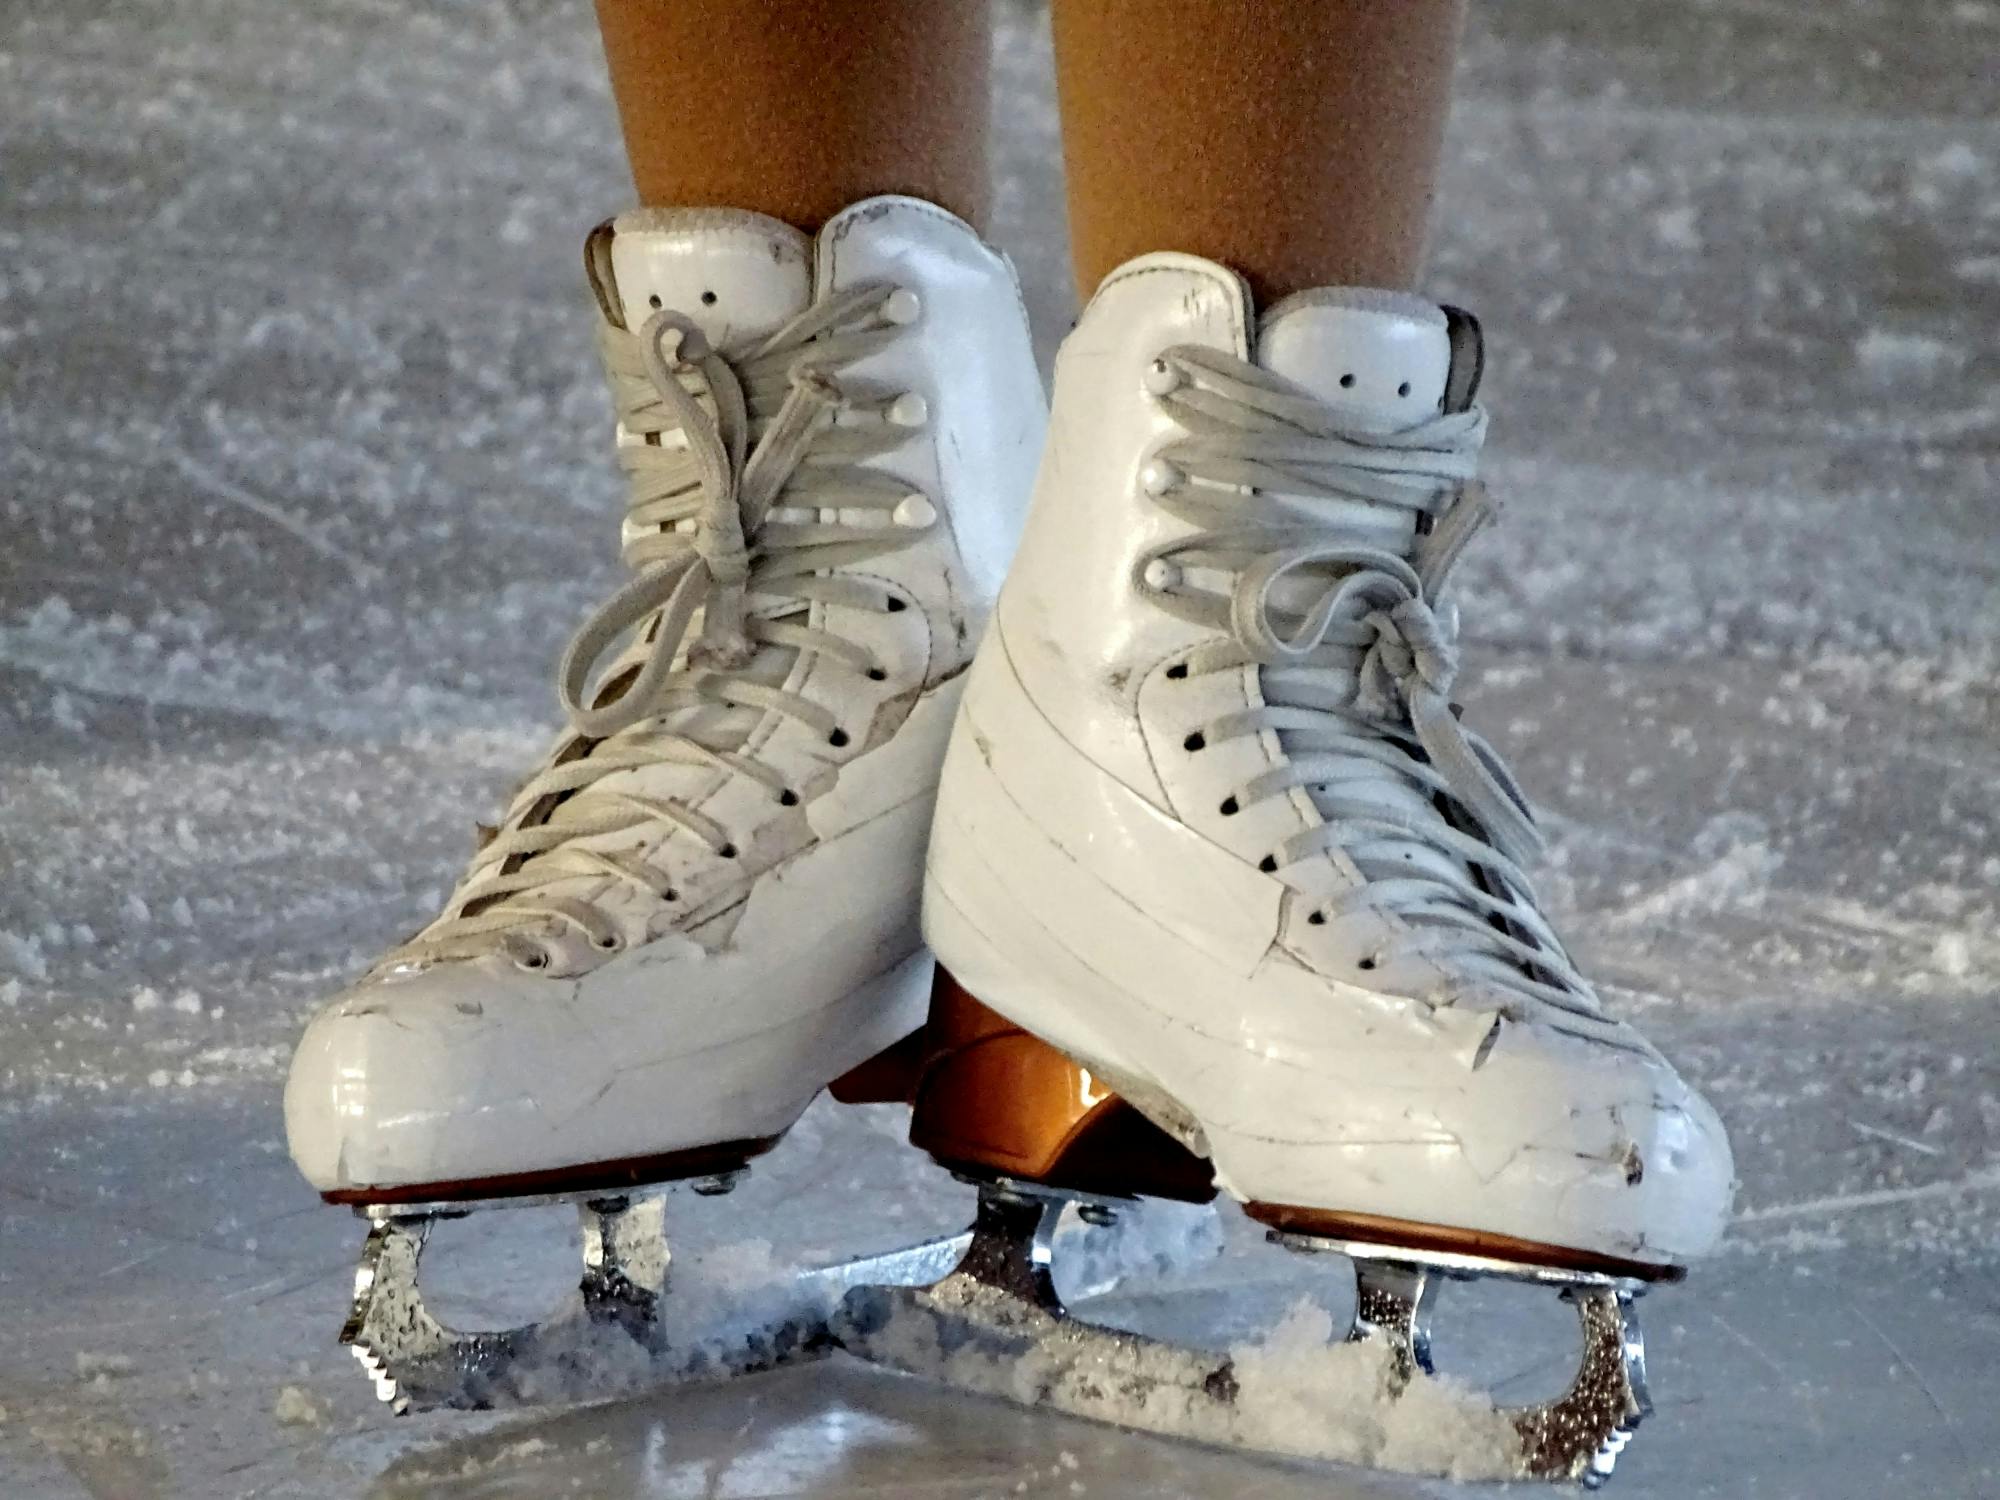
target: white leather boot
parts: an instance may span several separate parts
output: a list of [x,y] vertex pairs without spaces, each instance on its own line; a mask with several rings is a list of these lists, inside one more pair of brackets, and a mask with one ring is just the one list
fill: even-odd
[[920,1027],[931,973],[918,925],[920,874],[940,762],[969,659],[1014,546],[1046,415],[1012,268],[953,215],[911,198],[856,203],[811,239],[765,216],[727,210],[637,211],[593,234],[586,253],[630,489],[622,546],[633,576],[579,631],[560,670],[570,726],[520,791],[439,917],[316,1015],[296,1052],[285,1099],[291,1154],[316,1189],[376,1219],[349,1339],[401,1405],[490,1397],[505,1360],[413,1325],[391,1302],[414,1304],[415,1257],[436,1207],[552,1195],[599,1195],[587,1307],[655,1256],[659,1207],[614,1196],[641,1185],[696,1178],[712,1190],[783,1134],[820,1090]]
[[[1203,259],[1154,254],[1107,278],[1059,355],[1050,435],[1025,536],[962,702],[940,793],[925,899],[925,929],[943,970],[934,1047],[912,1137],[958,1169],[1006,1179],[987,1211],[1000,1226],[1009,1192],[1197,1196],[1187,1155],[1206,1159],[1215,1183],[1297,1246],[1339,1249],[1363,1262],[1364,1320],[1401,1324],[1405,1375],[1422,1364],[1423,1278],[1440,1267],[1563,1281],[1601,1291],[1584,1324],[1615,1410],[1525,1417],[1521,1472],[1587,1473],[1608,1461],[1640,1409],[1630,1294],[1713,1247],[1729,1210],[1733,1163],[1719,1120],[1652,1047],[1604,1010],[1542,917],[1525,872],[1538,840],[1521,794],[1451,704],[1456,618],[1440,589],[1488,506],[1473,476],[1483,432],[1477,325],[1408,294],[1336,288],[1294,296],[1258,315],[1239,276]],[[1002,1077],[1035,1079],[1024,1110],[954,1106]],[[1102,1416],[1086,1379],[1050,1400]]]

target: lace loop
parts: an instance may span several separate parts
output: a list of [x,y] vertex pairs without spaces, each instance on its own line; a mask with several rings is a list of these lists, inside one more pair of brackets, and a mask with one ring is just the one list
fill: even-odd
[[1206,743],[1267,731],[1277,735],[1286,759],[1234,795],[1243,806],[1302,787],[1322,816],[1270,856],[1285,863],[1342,848],[1367,882],[1329,905],[1334,913],[1364,909],[1398,913],[1409,927],[1395,951],[1425,954],[1488,984],[1593,1016],[1597,1003],[1539,911],[1525,870],[1543,844],[1521,789],[1490,746],[1462,726],[1450,698],[1460,666],[1456,611],[1438,601],[1466,545],[1493,516],[1494,503],[1472,476],[1486,421],[1480,409],[1433,416],[1393,431],[1363,430],[1349,414],[1254,364],[1203,347],[1180,346],[1161,357],[1177,379],[1157,381],[1160,403],[1184,432],[1160,450],[1146,490],[1190,529],[1140,557],[1135,586],[1154,605],[1223,635],[1188,657],[1191,671],[1255,664],[1263,686],[1262,702],[1202,727]]
[[[672,309],[657,310],[633,333],[604,320],[599,341],[618,401],[621,463],[630,484],[622,553],[634,574],[584,621],[566,647],[557,678],[571,732],[516,795],[498,832],[482,846],[443,917],[383,961],[390,966],[502,952],[531,969],[548,965],[547,933],[571,928],[608,953],[624,939],[594,899],[609,884],[635,887],[657,901],[677,895],[645,855],[655,837],[685,835],[719,856],[736,852],[728,829],[677,792],[658,794],[631,778],[661,767],[693,767],[758,783],[778,806],[798,802],[784,774],[755,760],[745,745],[767,715],[800,722],[829,743],[846,743],[833,713],[787,685],[792,660],[821,657],[860,673],[874,669],[873,653],[817,622],[815,607],[894,609],[881,588],[838,570],[919,543],[929,530],[897,514],[911,486],[867,466],[912,436],[886,416],[895,395],[845,391],[838,371],[886,347],[900,330],[884,312],[895,287],[874,283],[827,295],[740,353],[712,349],[695,321]],[[616,848],[579,843],[644,829],[640,842]],[[841,423],[845,412],[863,412],[862,424]]]

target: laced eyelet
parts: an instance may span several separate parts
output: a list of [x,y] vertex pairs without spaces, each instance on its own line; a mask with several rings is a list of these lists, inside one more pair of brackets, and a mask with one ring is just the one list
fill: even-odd
[[828,743],[837,748],[845,747],[850,743],[850,739],[845,729],[835,728],[828,737]]
[[1221,815],[1226,817],[1236,815],[1240,809],[1237,798],[1233,796],[1224,801],[1220,806],[1219,811]]
[[1202,750],[1206,744],[1205,736],[1198,731],[1188,735],[1184,740],[1184,749],[1190,752],[1196,752]]
[[1147,495],[1158,498],[1178,486],[1184,477],[1182,471],[1176,466],[1162,459],[1152,459],[1142,466],[1139,477],[1141,487]]

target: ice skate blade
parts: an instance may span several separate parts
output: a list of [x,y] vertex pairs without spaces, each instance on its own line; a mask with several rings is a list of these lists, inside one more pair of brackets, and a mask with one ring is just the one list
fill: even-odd
[[[383,1402],[399,1415],[442,1408],[479,1409],[624,1392],[660,1381],[744,1373],[820,1356],[833,1348],[825,1313],[839,1295],[857,1285],[933,1281],[962,1259],[970,1238],[963,1233],[800,1273],[765,1324],[729,1330],[719,1342],[696,1329],[692,1343],[672,1348],[662,1320],[670,1262],[663,1186],[645,1197],[574,1194],[423,1205],[374,1205],[357,1210],[371,1225],[356,1278],[353,1305],[339,1340],[351,1348]],[[418,1271],[424,1244],[437,1221],[464,1217],[479,1207],[522,1207],[553,1202],[574,1203],[581,1218],[584,1266],[579,1289],[546,1320],[508,1330],[465,1332],[445,1326],[424,1305]],[[741,1173],[674,1184],[704,1196],[728,1191]]]
[[[929,1287],[863,1287],[847,1295],[832,1322],[833,1333],[845,1350],[871,1362],[976,1393],[1174,1437],[1295,1457],[1357,1461],[1352,1435],[1288,1431],[1280,1447],[1260,1440],[1238,1401],[1244,1387],[1234,1358],[1091,1323],[1069,1315],[1051,1277],[1053,1236],[1065,1195],[993,1183],[983,1187],[969,1249],[955,1271]],[[1488,1412],[1484,1420],[1504,1451],[1463,1454],[1429,1472],[1602,1484],[1648,1405],[1644,1382],[1643,1346],[1632,1304],[1643,1282],[1550,1268],[1539,1274],[1515,1264],[1429,1266],[1420,1253],[1354,1244],[1358,1311],[1346,1339],[1380,1349],[1385,1401],[1401,1402],[1431,1377],[1428,1321],[1439,1281],[1492,1273],[1556,1284],[1576,1308],[1584,1336],[1584,1352],[1571,1390],[1550,1404]],[[1286,1241],[1293,1249],[1336,1251],[1332,1242]]]
[[[660,1313],[670,1259],[662,1191],[645,1196],[508,1198],[498,1204],[517,1208],[539,1201],[577,1201],[582,1237],[583,1272],[577,1292],[547,1319],[506,1330],[460,1331],[442,1324],[425,1306],[418,1267],[431,1230],[442,1219],[463,1217],[477,1205],[463,1201],[423,1205],[371,1205],[361,1210],[371,1225],[356,1274],[353,1303],[339,1341],[351,1348],[382,1400],[399,1415],[436,1408],[481,1409],[506,1401],[533,1401],[570,1394],[611,1370],[642,1370],[666,1351]],[[777,1329],[767,1348],[749,1352],[746,1364],[776,1364],[824,1338],[818,1329]],[[727,1191],[733,1175],[687,1183],[698,1191]]]
[[981,1187],[977,1216],[964,1257],[949,1275],[927,1287],[861,1286],[847,1296],[833,1318],[831,1331],[841,1347],[859,1357],[906,1373],[945,1380],[961,1389],[1110,1422],[1128,1409],[1153,1412],[1165,1405],[1225,1406],[1234,1394],[1227,1357],[1185,1350],[1136,1334],[1071,1319],[1052,1281],[1053,1238],[1069,1195],[1027,1184],[989,1182]]
[[352,1309],[340,1335],[371,1379],[378,1397],[399,1415],[442,1407],[480,1409],[508,1396],[532,1399],[519,1377],[532,1370],[536,1382],[557,1382],[585,1356],[652,1358],[661,1351],[658,1318],[669,1256],[662,1198],[598,1198],[579,1205],[585,1266],[577,1294],[542,1322],[506,1330],[463,1332],[445,1326],[427,1310],[419,1283],[418,1266],[431,1230],[441,1218],[462,1216],[469,1206],[404,1208],[377,1205],[367,1212],[371,1225],[356,1274]]
[[[1635,1303],[1650,1281],[1600,1270],[1528,1265],[1515,1260],[1344,1239],[1271,1232],[1269,1239],[1301,1254],[1334,1253],[1352,1261],[1358,1282],[1355,1323],[1348,1339],[1382,1338],[1388,1343],[1404,1386],[1433,1376],[1429,1324],[1439,1283],[1446,1280],[1505,1279],[1556,1287],[1577,1314],[1583,1340],[1580,1362],[1567,1392],[1550,1402],[1504,1409],[1520,1444],[1520,1478],[1576,1482],[1590,1489],[1604,1484],[1640,1422],[1652,1412],[1645,1377],[1644,1346]],[[1679,1268],[1659,1268],[1653,1280],[1678,1278]]]

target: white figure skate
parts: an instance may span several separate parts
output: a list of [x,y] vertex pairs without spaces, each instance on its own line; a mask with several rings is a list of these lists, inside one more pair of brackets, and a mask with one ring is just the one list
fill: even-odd
[[[581,627],[560,668],[570,726],[513,800],[439,918],[314,1017],[295,1055],[285,1101],[292,1156],[327,1201],[354,1206],[372,1221],[346,1340],[396,1407],[490,1404],[571,1325],[621,1331],[650,1348],[667,1261],[660,1185],[717,1193],[786,1131],[821,1089],[884,1055],[921,1026],[932,966],[919,931],[920,872],[943,750],[969,659],[1018,534],[1046,413],[1012,268],[957,218],[911,198],[857,203],[811,240],[779,222],[739,211],[639,211],[595,232],[585,252],[631,491],[622,544],[634,576]],[[557,1197],[581,1206],[585,1265],[580,1304],[554,1323],[501,1333],[457,1335],[424,1310],[415,1275],[424,1237],[437,1217]]]
[[[1528,807],[1491,749],[1461,726],[1451,698],[1456,617],[1440,595],[1453,564],[1490,509],[1473,476],[1486,418],[1475,402],[1481,343],[1472,319],[1403,294],[1337,288],[1292,297],[1256,318],[1243,282],[1225,268],[1184,255],[1152,255],[1109,277],[1059,356],[1051,433],[1026,533],[968,685],[948,755],[929,858],[924,927],[942,967],[912,1139],[984,1187],[972,1250],[955,1274],[932,1288],[857,1291],[843,1310],[842,1341],[864,1356],[1018,1399],[1223,1442],[1241,1441],[1231,1361],[1068,1320],[1048,1276],[1050,1214],[1063,1198],[1199,1197],[1219,1184],[1288,1247],[1351,1257],[1360,1279],[1356,1330],[1387,1344],[1390,1388],[1407,1392],[1429,1371],[1425,1320],[1439,1280],[1490,1275],[1550,1283],[1577,1305],[1587,1346],[1573,1390],[1551,1405],[1506,1413],[1498,1473],[1596,1481],[1647,1407],[1633,1297],[1714,1245],[1728,1212],[1733,1163],[1717,1116],[1632,1029],[1607,1017],[1541,914],[1523,868],[1538,846]],[[1342,1455],[1301,1432],[1291,1451]]]

